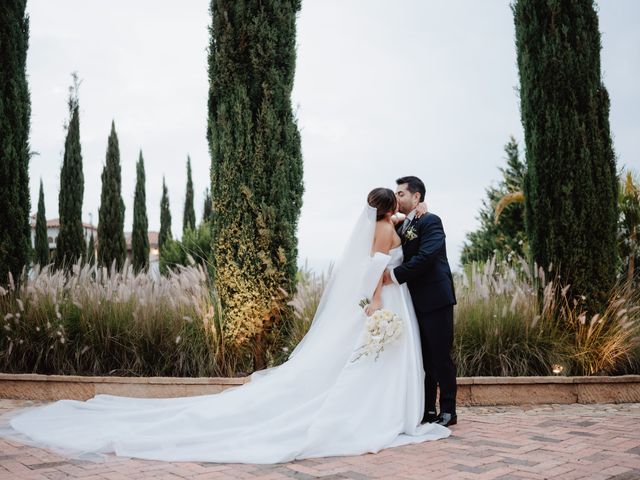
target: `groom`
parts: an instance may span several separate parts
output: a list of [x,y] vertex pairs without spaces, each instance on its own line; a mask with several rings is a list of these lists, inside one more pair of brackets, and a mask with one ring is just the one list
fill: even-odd
[[[398,225],[398,233],[402,240],[404,263],[390,271],[386,269],[383,279],[384,284],[394,283],[401,284],[406,282],[410,291],[419,326],[425,376],[425,410],[423,421],[449,426],[457,424],[456,405],[456,368],[451,357],[451,350],[453,342],[453,307],[456,303],[452,276],[446,254],[445,235],[440,217],[428,212],[420,218],[416,218],[416,208],[420,202],[424,201],[425,193],[424,183],[418,177],[408,176],[397,179],[396,195],[399,211],[407,215],[404,223]],[[440,389],[440,415],[436,414],[436,398],[438,385]]]

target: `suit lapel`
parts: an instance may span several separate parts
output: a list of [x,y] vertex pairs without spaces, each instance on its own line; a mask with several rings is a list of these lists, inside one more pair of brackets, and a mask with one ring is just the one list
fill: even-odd
[[[398,235],[402,236],[402,232],[404,223],[404,221],[400,222],[396,225],[396,231],[398,234]],[[417,219],[417,218],[415,215],[410,221],[407,227],[408,230],[414,223]]]
[[418,218],[414,216],[413,220],[412,218],[411,220],[407,226],[407,230],[406,228],[405,233],[414,226],[418,219]]

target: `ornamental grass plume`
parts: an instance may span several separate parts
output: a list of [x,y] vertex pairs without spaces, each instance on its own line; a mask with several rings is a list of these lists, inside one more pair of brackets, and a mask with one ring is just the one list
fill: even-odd
[[568,361],[570,371],[585,375],[601,375],[638,372],[640,360],[638,353],[640,346],[640,292],[628,289],[623,284],[614,290],[603,312],[589,315],[581,308],[581,302],[563,298],[563,314],[567,327],[573,334],[573,343]]
[[510,262],[498,262],[495,257],[483,264],[477,263],[467,266],[466,270],[455,278],[458,305],[455,309],[454,359],[457,365],[459,376],[503,376],[550,375],[551,365],[562,359],[562,352],[557,350],[558,340],[563,338],[563,332],[555,318],[539,314],[538,289],[545,281],[545,274],[536,267],[532,268],[519,257]]
[[293,317],[289,327],[289,333],[290,341],[295,347],[306,334],[311,325],[321,299],[322,295],[331,276],[333,266],[331,265],[326,273],[318,274],[309,269],[306,263],[303,268],[299,270],[298,274],[296,291],[292,299],[289,304],[293,309]]
[[36,267],[17,290],[3,290],[0,294],[0,313],[4,321],[0,341],[0,370],[7,372],[21,372],[94,375],[203,376],[233,375],[238,362],[227,362],[221,342],[223,323],[219,317],[219,306],[215,289],[211,288],[207,273],[202,266],[179,267],[164,277],[145,272],[135,273],[128,260],[120,271],[113,264],[110,269],[76,263],[68,275],[62,270]]
[[588,314],[586,297],[569,297],[570,286],[561,284],[559,277],[552,271],[546,271],[520,258],[499,262],[494,258],[483,264],[472,264],[455,279],[458,303],[455,313],[455,338],[454,353],[459,376],[506,376],[562,374],[567,375],[580,375],[636,373],[640,370],[640,292],[623,283],[615,287],[602,313]]
[[[0,288],[0,371],[15,373],[166,376],[232,376],[251,372],[254,366],[252,357],[225,340],[229,335],[219,296],[205,265],[178,267],[162,277],[149,272],[135,273],[127,261],[121,270],[75,263],[68,272],[37,266],[18,283],[10,276],[8,288]],[[586,314],[586,299],[569,297],[570,286],[562,285],[556,275],[514,256],[510,262],[493,259],[485,263],[467,266],[463,273],[455,276],[458,305],[455,310],[455,333],[454,356],[460,376],[585,375],[640,373],[640,292],[624,283],[615,288],[604,311]],[[263,339],[269,367],[286,360],[310,327],[331,273],[318,275],[303,267],[299,272],[296,291],[289,305],[293,314]]]

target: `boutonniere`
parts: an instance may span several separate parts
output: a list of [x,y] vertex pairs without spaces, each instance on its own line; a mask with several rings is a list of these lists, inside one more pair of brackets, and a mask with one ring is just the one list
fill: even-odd
[[406,242],[414,240],[418,236],[414,225],[409,226],[405,232],[404,231],[403,237]]

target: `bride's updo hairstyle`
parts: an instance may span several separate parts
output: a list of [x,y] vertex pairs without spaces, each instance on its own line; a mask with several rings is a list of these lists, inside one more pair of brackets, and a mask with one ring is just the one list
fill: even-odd
[[395,213],[397,205],[397,200],[394,192],[391,189],[379,187],[372,190],[368,195],[367,201],[370,206],[377,209],[377,221],[383,219],[388,212]]

